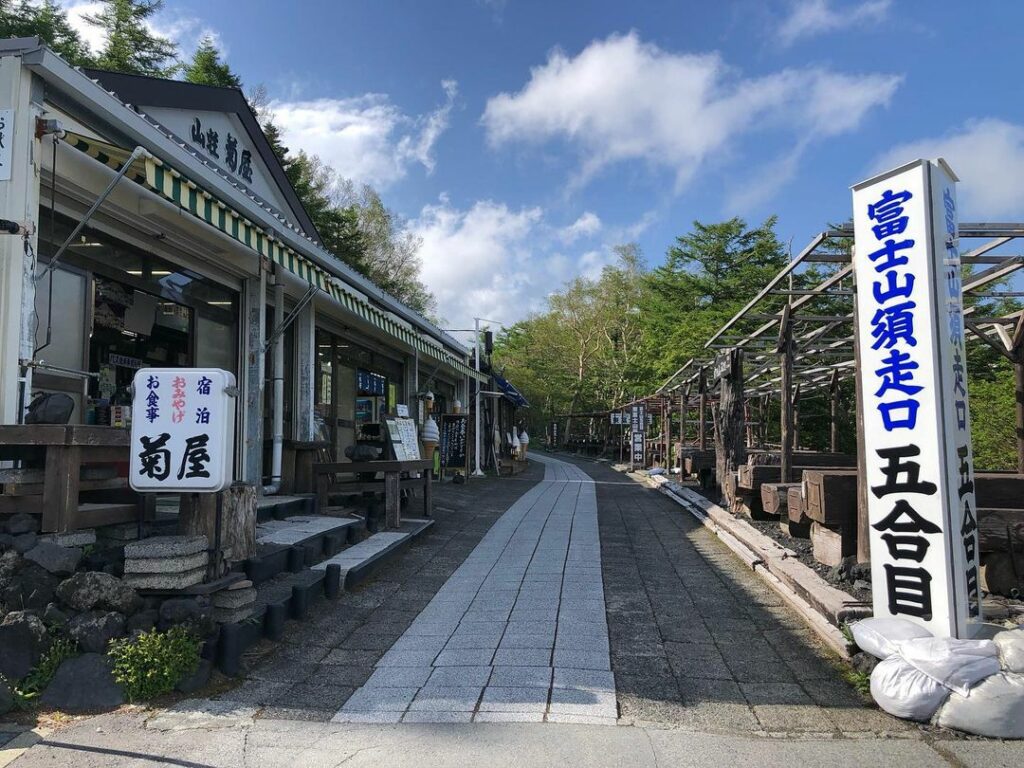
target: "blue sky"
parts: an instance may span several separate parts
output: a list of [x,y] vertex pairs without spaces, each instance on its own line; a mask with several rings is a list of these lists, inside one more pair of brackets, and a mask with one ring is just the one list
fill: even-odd
[[1024,2],[944,0],[773,0],[565,2],[533,0],[304,0],[300,2],[168,0],[155,25],[189,49],[203,31],[212,31],[247,87],[265,84],[288,143],[318,153],[346,177],[374,184],[423,242],[424,276],[450,326],[464,327],[476,313],[509,323],[541,307],[545,295],[576,274],[595,274],[609,259],[613,244],[635,240],[653,265],[693,220],[716,221],[738,215],[754,223],[776,213],[780,238],[798,250],[827,224],[850,216],[849,186],[882,169],[919,157],[945,156],[960,176],[964,219],[1000,221],[1024,220],[1024,110],[1020,40]]

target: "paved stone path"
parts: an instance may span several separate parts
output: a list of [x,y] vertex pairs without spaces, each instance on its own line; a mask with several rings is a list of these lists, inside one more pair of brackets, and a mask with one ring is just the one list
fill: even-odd
[[334,717],[334,722],[580,722],[614,724],[617,715],[603,592],[595,487],[589,476],[573,465],[540,456],[536,459],[545,465],[545,478],[522,496],[506,511],[388,652],[378,661],[376,670]]

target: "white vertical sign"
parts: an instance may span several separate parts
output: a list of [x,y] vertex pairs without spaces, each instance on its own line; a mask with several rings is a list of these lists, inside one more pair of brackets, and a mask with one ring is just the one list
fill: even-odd
[[235,410],[235,378],[232,373],[218,369],[144,368],[137,371],[133,381],[134,389],[131,437],[130,484],[135,490],[149,492],[162,491],[215,492],[227,488],[232,482]]
[[967,399],[960,266],[957,238],[956,178],[945,164],[918,160],[853,187],[858,333],[864,414],[864,433],[874,612],[876,616],[902,616],[922,624],[938,636],[968,637],[980,618],[979,565],[969,410]]
[[633,405],[631,411],[632,464],[642,468],[646,465],[646,447],[645,443],[646,427],[646,409],[645,405]]
[[14,109],[0,109],[0,181],[10,180],[12,175],[12,152],[14,117]]

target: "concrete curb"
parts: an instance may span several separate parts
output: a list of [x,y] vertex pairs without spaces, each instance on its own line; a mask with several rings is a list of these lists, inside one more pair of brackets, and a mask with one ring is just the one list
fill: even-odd
[[870,607],[828,584],[812,569],[797,560],[795,554],[699,494],[687,489],[670,487],[670,478],[663,476],[649,476],[626,472],[627,476],[666,495],[692,514],[742,560],[795,611],[799,614],[827,645],[844,658],[850,658],[850,646],[840,629],[844,622],[870,615]]

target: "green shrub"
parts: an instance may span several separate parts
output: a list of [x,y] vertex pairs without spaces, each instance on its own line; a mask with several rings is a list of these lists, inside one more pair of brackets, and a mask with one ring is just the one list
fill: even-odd
[[195,672],[198,666],[201,641],[195,634],[183,627],[177,626],[165,632],[152,631],[140,634],[137,638],[116,640],[111,643],[108,653],[114,661],[113,671],[114,679],[122,686],[129,701],[147,700],[171,692],[182,678]]
[[77,643],[69,638],[57,638],[52,643],[48,651],[44,653],[37,665],[31,669],[27,675],[12,687],[16,704],[20,708],[26,708],[42,693],[52,680],[61,664],[67,659],[78,655]]

